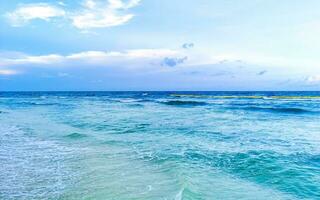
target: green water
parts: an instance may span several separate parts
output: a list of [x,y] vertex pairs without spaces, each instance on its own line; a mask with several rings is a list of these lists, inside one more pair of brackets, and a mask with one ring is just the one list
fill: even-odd
[[[290,93],[281,94],[258,93],[186,93],[153,93],[8,93],[0,95],[0,199],[114,199],[118,200],[133,199],[253,199],[320,199],[320,101],[314,97],[320,94]],[[261,96],[264,98],[246,98],[246,96]],[[269,98],[273,95],[283,98]],[[223,98],[231,95],[234,98]]]

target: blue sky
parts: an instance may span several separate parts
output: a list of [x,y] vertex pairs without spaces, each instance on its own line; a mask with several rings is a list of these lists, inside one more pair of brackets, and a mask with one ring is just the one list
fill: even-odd
[[0,90],[320,90],[320,36],[320,2],[316,0],[244,0],[240,1],[234,0],[227,1],[221,0],[122,0],[0,0]]

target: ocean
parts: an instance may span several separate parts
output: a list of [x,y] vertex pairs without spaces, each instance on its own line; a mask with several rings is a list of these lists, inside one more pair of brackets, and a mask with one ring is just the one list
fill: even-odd
[[206,199],[213,200],[243,199],[245,200],[320,199],[320,92],[0,92],[0,199],[50,199],[145,200],[194,200]]

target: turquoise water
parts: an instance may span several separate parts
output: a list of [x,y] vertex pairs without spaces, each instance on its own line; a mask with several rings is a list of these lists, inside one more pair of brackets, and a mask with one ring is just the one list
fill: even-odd
[[133,199],[171,200],[190,199],[308,199],[320,199],[320,93],[314,92],[138,92],[59,92],[15,93],[0,93],[0,199],[114,199],[118,200]]

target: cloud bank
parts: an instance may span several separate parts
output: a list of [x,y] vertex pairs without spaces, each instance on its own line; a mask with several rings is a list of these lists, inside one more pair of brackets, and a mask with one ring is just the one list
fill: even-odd
[[167,49],[133,49],[135,50],[117,51],[88,51],[65,55],[55,54],[43,55],[35,56],[31,55],[19,54],[16,56],[11,56],[5,57],[5,55],[0,57],[0,68],[3,67],[15,66],[16,67],[23,66],[27,66],[31,65],[35,67],[54,67],[52,68],[61,67],[75,67],[80,65],[108,67],[113,66],[120,66],[130,68],[130,67],[139,68],[147,67],[152,66],[161,66],[164,60],[169,59],[168,65],[174,64],[172,62],[176,65],[183,63],[180,57],[183,57],[183,53],[178,51]]
[[[183,87],[192,86],[197,83],[200,89],[203,86],[209,89],[216,88],[253,88],[276,89],[283,88],[298,87],[303,88],[318,87],[320,84],[320,76],[315,73],[309,72],[305,73],[286,70],[281,71],[280,68],[269,68],[267,72],[264,65],[251,64],[244,60],[237,60],[227,59],[229,56],[219,56],[215,59],[209,56],[203,55],[199,57],[200,53],[179,48],[177,49],[135,49],[120,51],[86,51],[68,54],[29,55],[17,52],[0,52],[0,79],[2,76],[2,84],[6,83],[4,89],[17,82],[21,83],[21,89],[27,83],[36,87],[38,82],[42,82],[45,78],[53,87],[63,79],[75,85],[82,83],[86,87],[92,83],[94,89],[97,83],[104,89],[110,84],[118,86],[122,88],[127,88],[122,83],[128,83],[133,87],[140,88],[152,83],[156,86],[170,87],[165,84],[172,84]],[[287,79],[295,80],[295,82],[288,82]]]

